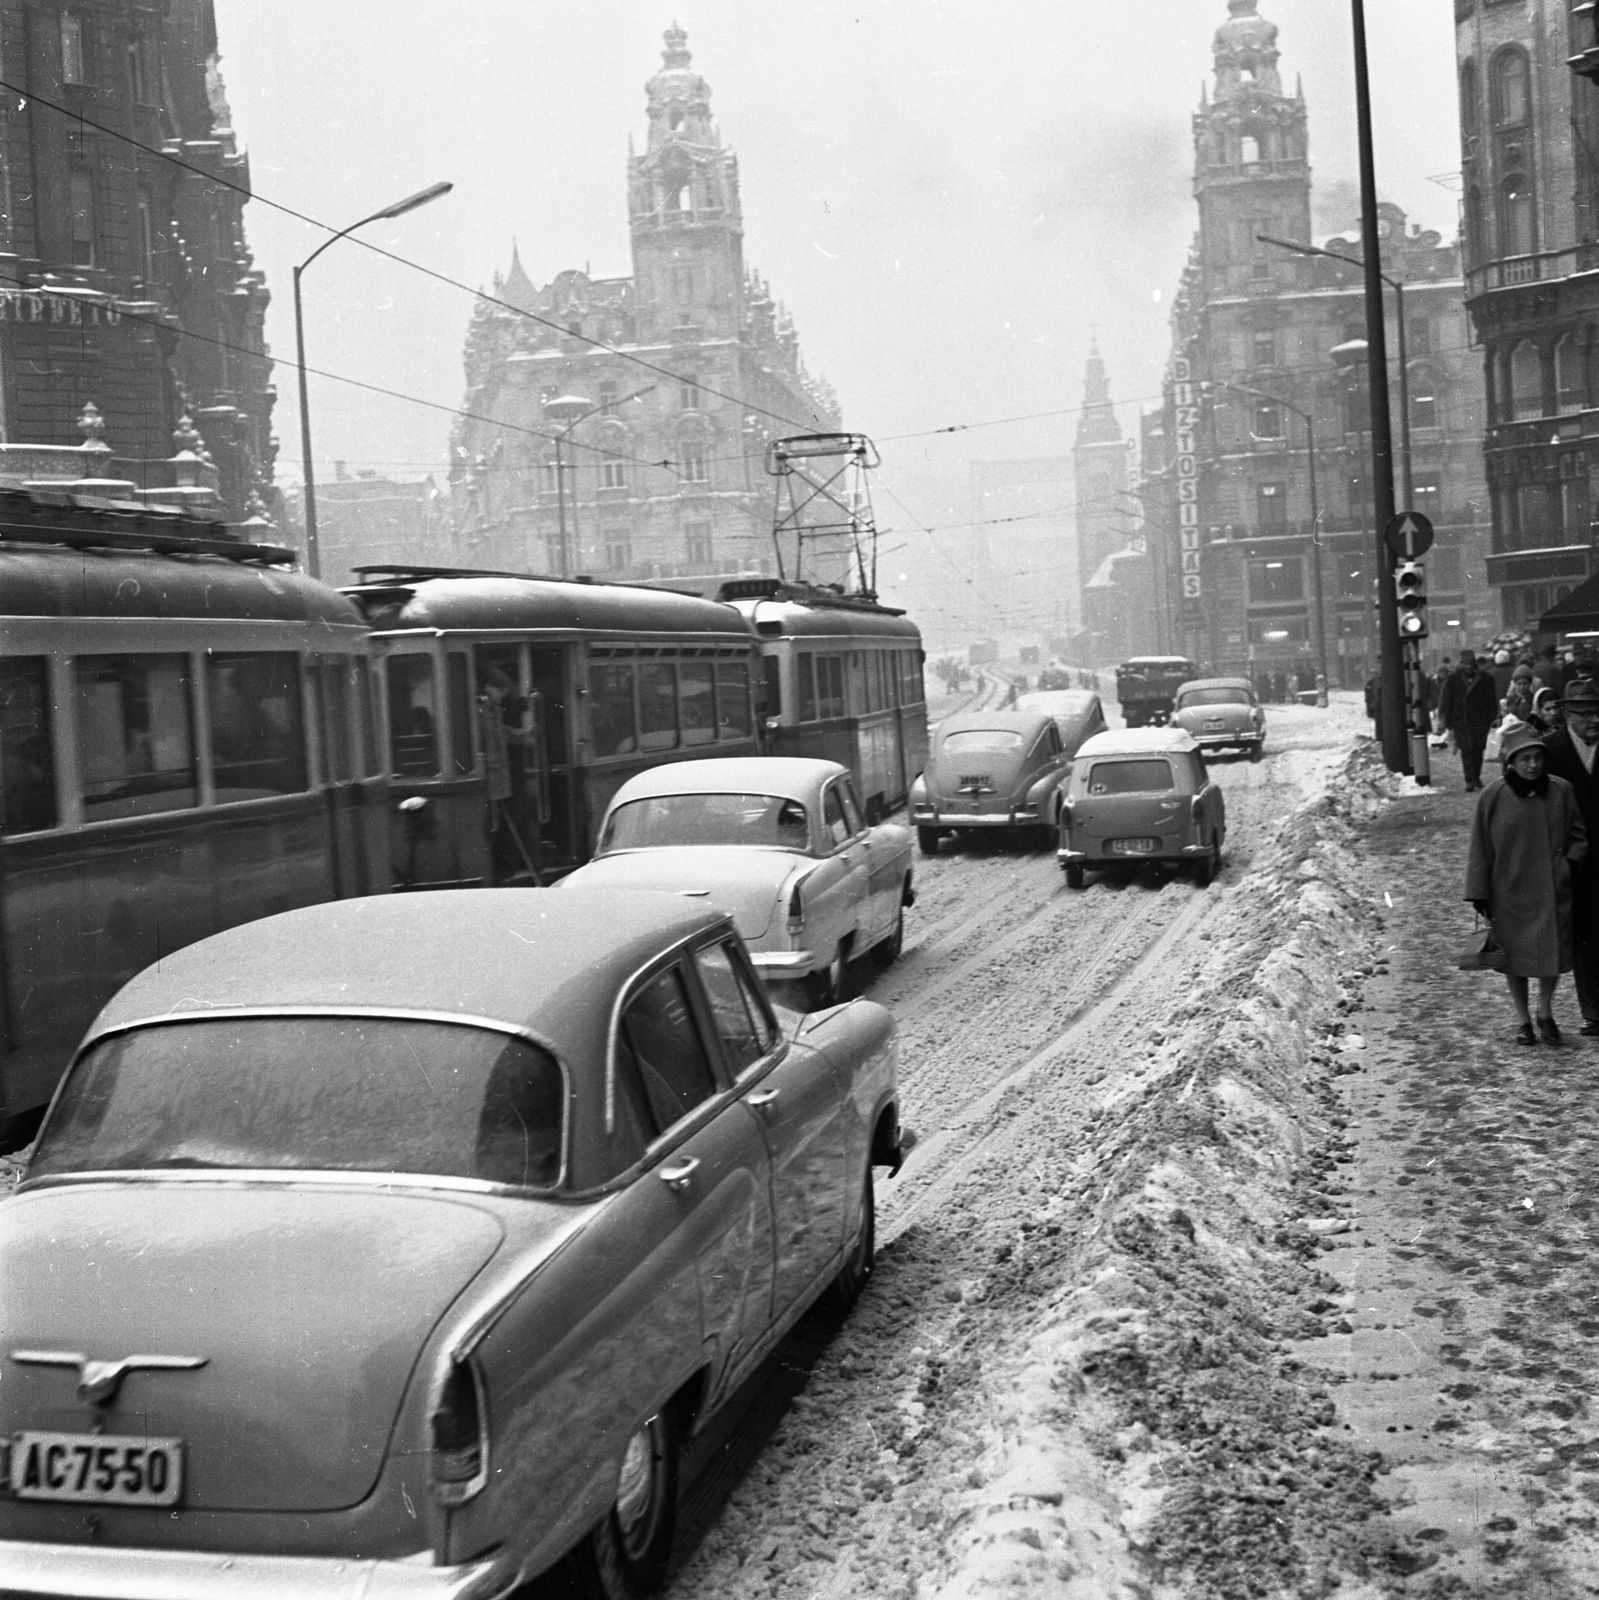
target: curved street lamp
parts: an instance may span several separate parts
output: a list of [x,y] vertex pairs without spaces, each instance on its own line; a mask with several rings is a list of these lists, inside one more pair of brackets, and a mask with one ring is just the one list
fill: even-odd
[[301,295],[301,277],[305,269],[328,247],[371,222],[397,217],[439,198],[453,189],[453,182],[439,182],[371,214],[331,235],[292,272],[304,487],[305,547],[306,572],[313,577],[320,577],[320,556],[316,514]]

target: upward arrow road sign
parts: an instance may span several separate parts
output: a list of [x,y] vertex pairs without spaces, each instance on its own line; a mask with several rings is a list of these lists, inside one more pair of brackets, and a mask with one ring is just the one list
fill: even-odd
[[1392,553],[1401,559],[1412,560],[1419,558],[1433,545],[1434,531],[1429,517],[1414,511],[1402,511],[1393,516],[1385,527],[1384,534],[1385,542]]

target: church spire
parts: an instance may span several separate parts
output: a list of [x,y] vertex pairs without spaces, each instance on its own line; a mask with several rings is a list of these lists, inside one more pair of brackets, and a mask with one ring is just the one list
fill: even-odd
[[1079,446],[1122,441],[1122,432],[1110,400],[1110,389],[1105,364],[1094,335],[1091,339],[1091,346],[1085,372],[1082,410],[1079,417],[1076,440]]

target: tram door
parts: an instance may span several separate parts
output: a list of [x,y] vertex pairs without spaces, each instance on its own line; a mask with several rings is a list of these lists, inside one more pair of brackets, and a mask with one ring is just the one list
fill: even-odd
[[337,898],[356,897],[368,893],[362,811],[357,766],[350,658],[342,656],[325,656],[313,659],[322,763],[329,818],[334,894]]
[[570,693],[575,673],[575,646],[539,646],[529,647],[529,696],[535,712],[535,734],[540,787],[539,813],[547,860],[557,865],[573,865],[584,859],[577,833],[576,784],[572,761]]

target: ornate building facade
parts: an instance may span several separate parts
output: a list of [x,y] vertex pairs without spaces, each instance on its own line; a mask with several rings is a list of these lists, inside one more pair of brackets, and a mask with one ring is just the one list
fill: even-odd
[[[1214,85],[1193,118],[1198,229],[1172,313],[1173,349],[1163,418],[1146,432],[1143,493],[1156,565],[1162,576],[1161,645],[1222,670],[1262,675],[1315,671],[1323,638],[1332,683],[1362,684],[1378,659],[1374,596],[1377,578],[1359,238],[1313,238],[1307,112],[1302,90],[1282,87],[1276,26],[1258,14],[1256,0],[1229,0],[1230,18],[1216,31]],[[1465,316],[1459,248],[1410,225],[1397,205],[1380,207],[1384,272],[1405,284],[1410,502],[1436,524],[1437,542],[1429,557],[1433,649],[1453,655],[1452,645],[1481,645],[1499,626],[1488,580],[1488,502],[1481,453],[1482,383]],[[1395,299],[1387,299],[1398,504],[1407,501]],[[1260,236],[1313,248],[1294,254]]]
[[[451,485],[457,553],[475,565],[566,575],[692,580],[733,571],[774,571],[772,483],[762,465],[769,439],[838,429],[838,406],[829,388],[806,373],[792,322],[743,259],[743,226],[736,159],[711,122],[708,85],[691,68],[685,33],[674,25],[666,34],[663,67],[646,84],[648,129],[644,153],[628,155],[628,200],[633,272],[629,277],[597,278],[569,269],[541,288],[533,285],[514,250],[509,270],[474,310],[465,348],[466,412],[452,439]],[[820,541],[806,550],[804,576],[819,582],[842,579],[849,557],[842,541]],[[783,558],[793,577],[793,546]]]
[[1485,0],[1455,0],[1467,270],[1467,305],[1482,346],[1488,400],[1484,448],[1494,524],[1488,570],[1507,626],[1534,627],[1538,616],[1598,569],[1592,478],[1599,464],[1599,177],[1599,43],[1593,7],[1564,0],[1521,0],[1512,6]]
[[268,295],[245,242],[242,214],[249,187],[248,159],[237,148],[222,82],[212,0],[168,0],[160,5],[121,0],[72,0],[71,4],[0,0],[0,75],[23,91],[8,100],[0,132],[0,474],[17,483],[73,481],[86,434],[98,479],[121,491],[195,502],[241,522],[270,490],[273,464],[271,365],[262,334]]

